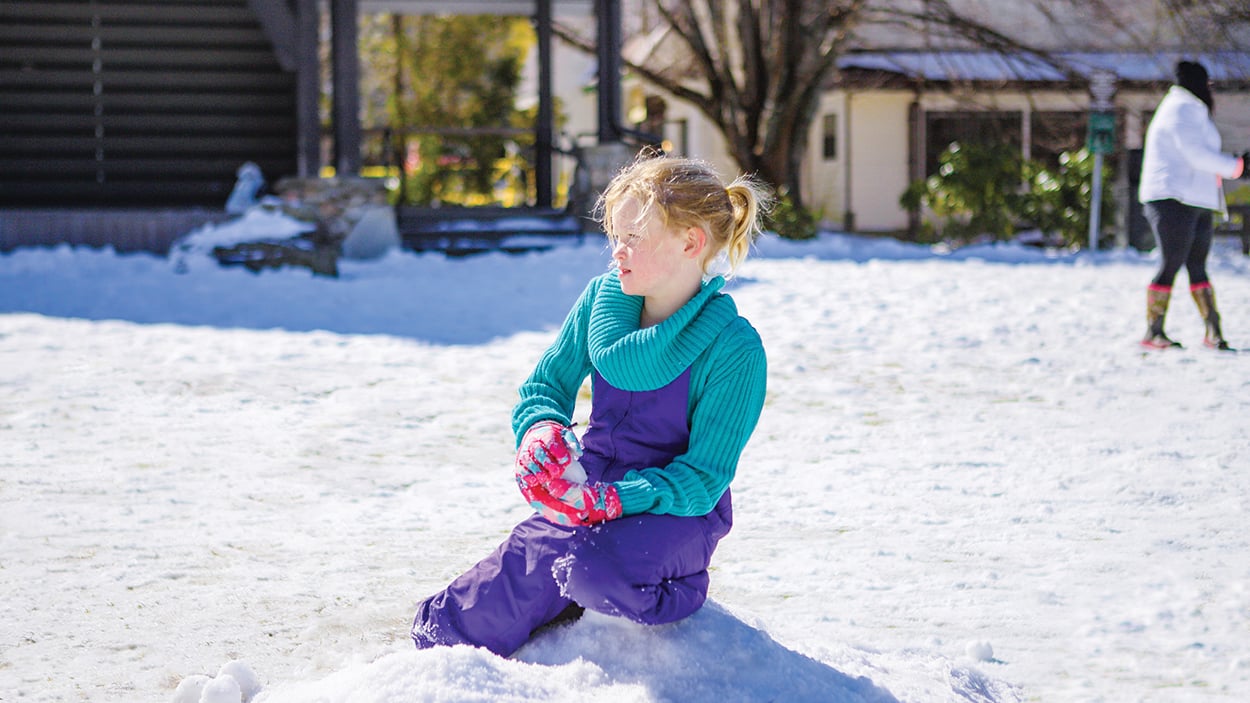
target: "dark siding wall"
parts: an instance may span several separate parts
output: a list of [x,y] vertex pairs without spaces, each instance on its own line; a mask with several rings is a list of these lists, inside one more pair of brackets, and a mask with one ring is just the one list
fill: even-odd
[[282,71],[262,30],[244,0],[3,0],[0,4],[0,207],[224,205],[240,163],[256,161],[269,180],[296,172],[295,76]]

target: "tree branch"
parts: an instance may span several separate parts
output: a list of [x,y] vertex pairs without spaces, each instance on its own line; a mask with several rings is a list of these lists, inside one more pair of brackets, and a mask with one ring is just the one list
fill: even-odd
[[915,12],[900,10],[891,11],[899,17],[924,22],[944,28],[954,36],[966,39],[976,46],[1005,56],[1022,55],[1033,57],[1060,73],[1069,81],[1082,81],[1085,77],[1066,63],[1055,58],[1051,52],[1012,38],[953,9],[947,0],[928,0],[926,12]]

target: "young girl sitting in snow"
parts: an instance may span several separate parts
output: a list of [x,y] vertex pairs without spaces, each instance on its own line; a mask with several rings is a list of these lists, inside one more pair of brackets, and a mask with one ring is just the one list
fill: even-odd
[[[670,157],[639,159],[613,179],[599,202],[603,225],[612,246],[613,270],[592,280],[570,312],[558,336],[519,391],[511,422],[517,437],[516,478],[521,492],[538,513],[518,524],[498,550],[419,605],[411,634],[418,648],[459,644],[480,646],[507,657],[543,625],[591,610],[650,625],[678,621],[699,609],[707,597],[711,553],[731,527],[730,485],[741,453],[758,420],[765,398],[766,358],[760,338],[722,289],[724,276],[706,277],[713,262],[726,253],[731,276],[760,230],[764,196],[758,184],[742,177],[727,186],[702,162]],[[592,380],[592,404],[588,427],[579,442],[570,425],[579,389],[588,374]]]

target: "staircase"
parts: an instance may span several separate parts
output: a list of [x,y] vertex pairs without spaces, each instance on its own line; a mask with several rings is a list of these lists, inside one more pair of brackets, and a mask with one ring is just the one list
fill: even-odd
[[269,182],[296,172],[295,74],[281,70],[271,45],[246,0],[3,0],[0,4],[0,208],[99,207],[222,207],[234,183],[238,167],[245,161],[257,162]]

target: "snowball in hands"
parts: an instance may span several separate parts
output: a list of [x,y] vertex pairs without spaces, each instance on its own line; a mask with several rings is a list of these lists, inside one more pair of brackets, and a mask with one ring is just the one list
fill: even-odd
[[588,477],[580,461],[575,458],[573,458],[563,472],[563,478],[571,482],[578,483],[587,483]]

